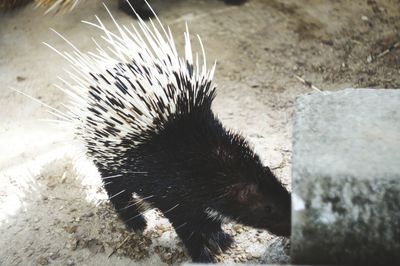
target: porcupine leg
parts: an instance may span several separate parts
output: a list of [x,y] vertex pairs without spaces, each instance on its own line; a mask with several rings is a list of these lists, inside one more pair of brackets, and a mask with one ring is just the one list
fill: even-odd
[[221,229],[221,223],[217,221],[210,219],[205,213],[201,214],[202,212],[193,217],[182,216],[182,213],[186,213],[180,209],[181,214],[175,215],[170,215],[166,214],[167,218],[169,219],[178,235],[183,242],[189,253],[194,263],[195,262],[215,262],[214,254],[219,252],[221,250],[223,251],[230,247],[233,242],[232,238]]
[[224,0],[225,3],[231,5],[240,5],[245,3],[247,1],[245,0]]
[[127,191],[120,192],[122,190],[118,187],[106,184],[105,187],[108,194],[111,202],[115,208],[119,216],[130,230],[141,232],[145,229],[147,224],[145,218],[137,207],[131,193]]
[[119,0],[119,9],[123,11],[127,14],[135,18],[137,18],[136,13],[132,10],[132,6],[134,8],[136,12],[141,18],[145,20],[150,18],[154,16],[153,12],[149,9],[143,0]]
[[215,222],[214,220],[215,225],[212,225],[216,228],[212,230],[211,230],[209,234],[207,235],[209,243],[209,247],[215,251],[215,252],[224,251],[225,251],[231,247],[234,241],[232,237],[228,234],[223,231],[221,227],[221,223],[219,222]]
[[216,262],[214,255],[214,250],[210,249],[208,239],[204,233],[202,232],[201,228],[198,223],[201,221],[196,218],[192,221],[188,222],[184,225],[180,227],[176,227],[173,222],[176,232],[183,242],[193,262],[203,263]]

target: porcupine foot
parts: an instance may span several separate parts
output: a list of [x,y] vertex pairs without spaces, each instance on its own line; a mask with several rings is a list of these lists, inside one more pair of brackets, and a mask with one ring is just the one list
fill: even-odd
[[183,242],[187,249],[189,254],[194,262],[199,263],[210,263],[217,262],[214,255],[228,249],[233,243],[232,237],[230,236],[221,229],[221,222],[211,219],[204,214],[203,215],[192,217],[185,221],[181,219],[182,217],[177,216],[167,217],[171,222],[180,238]]
[[118,208],[116,204],[114,204],[120,218],[125,224],[129,230],[134,231],[140,233],[144,231],[147,225],[147,223],[144,217],[141,212],[134,207],[133,206],[126,208],[126,204],[122,210]]
[[247,1],[245,0],[224,0],[225,4],[234,5],[240,5],[245,3]]
[[[120,218],[123,220],[128,229],[135,232],[140,233],[144,231],[147,225],[147,223],[144,217],[141,212],[141,211],[136,208],[135,203],[131,198],[121,209],[116,208]],[[118,207],[120,206],[119,204]]]
[[125,224],[129,230],[139,232],[143,232],[147,225],[147,223],[144,217],[141,212],[137,207],[132,197],[132,193],[126,191],[118,193],[119,188],[111,186],[113,185],[111,184],[106,185],[108,194],[109,194],[110,200],[117,212],[120,218]]
[[145,20],[154,17],[154,13],[148,8],[144,1],[136,0],[128,0],[130,1],[124,0],[119,0],[119,9],[123,11],[127,14],[136,19],[138,18],[134,11],[132,10],[132,6],[136,12],[139,16],[141,18]]
[[124,222],[129,230],[137,232],[141,232],[140,233],[144,231],[147,225],[147,223],[144,217],[141,213],[131,213],[131,215],[129,215],[133,217],[126,219],[126,220],[121,217]]
[[220,231],[213,233],[212,237],[210,239],[210,245],[212,245],[214,250],[217,252],[221,251],[223,252],[231,248],[234,242],[233,238],[228,234],[226,233],[221,229]]

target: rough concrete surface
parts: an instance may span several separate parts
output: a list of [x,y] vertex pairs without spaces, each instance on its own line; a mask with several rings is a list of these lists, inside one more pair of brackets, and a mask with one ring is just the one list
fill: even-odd
[[400,263],[400,178],[400,90],[347,89],[339,92],[315,93],[299,97],[296,104],[293,133],[293,190],[294,200],[293,205],[291,249],[292,260],[297,263],[324,264],[353,264],[370,265]]
[[[129,234],[110,207],[100,186],[98,173],[77,148],[71,147],[71,132],[40,119],[54,119],[47,108],[8,88],[16,88],[62,111],[67,98],[54,84],[62,85],[57,76],[65,77],[66,61],[42,44],[43,40],[60,50],[72,51],[70,47],[48,28],[53,28],[64,35],[82,51],[91,51],[94,47],[90,37],[99,38],[100,32],[80,22],[82,20],[95,21],[94,14],[98,15],[106,25],[113,25],[100,1],[83,1],[71,12],[43,15],[44,9],[34,9],[32,4],[0,15],[0,265],[35,265],[39,264],[70,265],[111,265],[177,263],[189,260],[170,225],[155,212],[146,213],[151,223],[143,235],[134,235],[129,239]],[[209,61],[217,60],[215,79],[218,86],[217,95],[213,108],[225,125],[240,132],[248,138],[265,163],[270,166],[283,183],[290,187],[292,110],[295,97],[312,90],[293,76],[300,76],[322,90],[335,90],[348,87],[400,87],[399,63],[400,49],[395,48],[383,53],[399,41],[400,17],[400,3],[391,0],[319,1],[250,0],[242,6],[226,6],[222,0],[149,0],[162,21],[171,27],[178,49],[182,49],[184,28],[187,20],[191,33],[201,35]],[[234,236],[237,244],[233,249],[219,257],[219,261],[257,263],[269,258],[279,259],[273,254],[282,254],[280,262],[288,258],[285,245],[276,237],[267,232],[229,223],[224,228]],[[137,23],[117,9],[117,0],[105,0],[107,5],[120,24]],[[118,251],[109,258],[109,254],[118,247]]]

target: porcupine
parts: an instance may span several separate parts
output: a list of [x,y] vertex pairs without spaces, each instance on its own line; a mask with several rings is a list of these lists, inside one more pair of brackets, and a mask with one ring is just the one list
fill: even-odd
[[32,0],[0,0],[0,10],[8,10],[16,8],[24,5],[30,2]]
[[[0,0],[0,9],[13,9],[28,3],[34,1],[38,7],[46,7],[47,9],[45,13],[48,13],[52,11],[68,10],[72,10],[81,0],[25,0]],[[136,18],[136,13],[142,18],[146,19],[152,17],[153,13],[147,6],[144,0],[118,0],[118,5],[119,9],[123,11],[127,14],[132,16]],[[247,0],[223,0],[227,4],[234,5],[238,5],[242,4]],[[131,6],[135,7],[135,12],[133,12]]]
[[[34,2],[37,7],[46,8],[45,14],[50,12],[69,11],[74,9],[83,0],[0,0],[0,10],[9,10],[14,9],[27,4],[30,2]],[[132,12],[131,6],[133,6],[141,18],[150,18],[153,14],[147,7],[145,4],[145,0],[118,0],[118,5],[119,9],[132,16],[136,18],[135,12]]]
[[99,171],[110,200],[120,217],[130,230],[145,230],[146,221],[139,206],[143,202],[158,210],[170,221],[194,262],[214,262],[217,250],[227,250],[234,240],[220,228],[222,221],[227,218],[246,225],[268,230],[277,235],[289,236],[290,232],[290,194],[269,169],[260,160],[243,137],[224,127],[211,108],[217,90],[212,80],[215,66],[208,70],[203,44],[198,37],[202,55],[195,54],[194,61],[188,27],[184,33],[185,47],[185,57],[179,56],[169,27],[165,28],[155,15],[157,23],[147,24],[139,17],[138,28],[129,29],[117,23],[110,13],[116,27],[116,32],[109,31],[97,17],[98,24],[87,22],[105,32],[106,48],[96,42],[97,53],[83,53],[70,43],[74,50],[73,54],[55,50],[71,63],[73,70],[70,74],[74,82],[66,84],[65,90],[71,97],[70,111],[67,120],[72,122],[76,130],[76,134],[86,147],[88,157],[92,159]]

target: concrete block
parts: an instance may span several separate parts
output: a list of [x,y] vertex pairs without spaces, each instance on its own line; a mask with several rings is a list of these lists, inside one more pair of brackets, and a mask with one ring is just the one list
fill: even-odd
[[400,265],[400,90],[347,89],[342,91],[314,93],[297,98],[294,122],[293,173],[291,260],[297,264],[339,264]]

